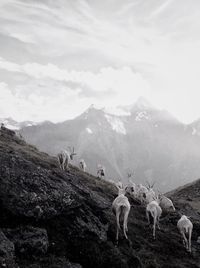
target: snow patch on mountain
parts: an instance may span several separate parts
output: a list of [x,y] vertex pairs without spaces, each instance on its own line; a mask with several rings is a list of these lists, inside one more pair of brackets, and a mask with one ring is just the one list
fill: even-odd
[[86,131],[90,134],[94,133],[93,132],[90,128],[86,128]]
[[118,118],[114,116],[109,115],[105,115],[106,118],[109,124],[111,125],[112,129],[118,133],[122,133],[120,134],[126,135],[126,130],[122,121],[123,120],[121,120]]
[[31,121],[27,121],[19,122],[16,121],[11,118],[0,118],[0,124],[4,124],[5,127],[12,130],[18,130],[22,128],[22,127],[26,127],[30,126],[37,125],[37,123]]
[[149,118],[149,117],[146,111],[140,111],[142,112],[137,112],[135,119],[135,121],[140,121],[144,119],[148,120]]
[[197,133],[197,132],[196,128],[193,127],[192,130],[192,135],[198,134]]
[[9,119],[5,118],[1,118],[3,119],[0,119],[0,123],[3,124],[4,124],[4,126],[12,130],[19,130],[20,128],[20,127],[19,123],[13,120],[8,118]]

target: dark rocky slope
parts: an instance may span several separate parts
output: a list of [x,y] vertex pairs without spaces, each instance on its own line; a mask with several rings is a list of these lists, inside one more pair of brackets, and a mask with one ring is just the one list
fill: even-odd
[[[98,179],[88,174],[84,174],[76,168],[71,167],[70,172],[62,172],[58,169],[56,159],[41,152],[16,137],[14,133],[0,130],[0,252],[0,267],[40,268],[52,267],[56,268],[67,267],[77,268],[84,267],[88,268],[109,267],[135,267],[167,267],[200,267],[200,246],[195,242],[199,233],[198,214],[195,220],[195,224],[193,240],[193,254],[189,255],[183,248],[181,240],[176,228],[176,222],[179,217],[176,212],[163,218],[161,222],[161,229],[157,234],[157,238],[154,242],[145,218],[145,208],[130,198],[132,206],[128,223],[129,231],[129,242],[120,237],[119,246],[115,246],[114,240],[115,234],[115,219],[111,211],[111,204],[117,193],[115,187],[109,183]],[[179,207],[178,201],[175,206]]]

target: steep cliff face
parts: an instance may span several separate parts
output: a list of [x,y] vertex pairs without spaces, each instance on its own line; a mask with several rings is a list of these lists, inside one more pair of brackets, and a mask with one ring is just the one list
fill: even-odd
[[[14,133],[1,130],[0,135],[0,251],[0,261],[1,267],[18,267],[22,268],[51,267],[70,267],[74,268],[87,267],[125,267],[200,267],[200,248],[196,241],[196,235],[193,240],[193,254],[189,255],[183,248],[181,239],[176,228],[176,222],[179,217],[177,213],[169,214],[161,220],[161,229],[157,233],[157,240],[152,240],[152,232],[147,224],[145,216],[145,207],[139,204],[129,196],[130,201],[132,206],[128,223],[129,233],[129,241],[125,240],[121,234],[118,247],[115,246],[115,218],[111,210],[111,205],[117,194],[115,186],[105,181],[100,180],[71,166],[69,172],[63,172],[59,170],[56,159],[40,152],[32,146],[28,145],[17,137]],[[196,217],[195,234],[197,235],[199,226]],[[179,207],[178,201],[175,206]]]

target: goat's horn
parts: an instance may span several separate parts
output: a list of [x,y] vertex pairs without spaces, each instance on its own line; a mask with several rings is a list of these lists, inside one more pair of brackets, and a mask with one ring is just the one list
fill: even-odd
[[147,181],[146,180],[147,187],[150,188],[151,187],[149,182]]

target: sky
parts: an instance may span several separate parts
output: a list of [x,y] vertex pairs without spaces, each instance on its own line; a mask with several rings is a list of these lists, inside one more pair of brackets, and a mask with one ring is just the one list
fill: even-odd
[[141,95],[159,109],[166,109],[184,123],[190,123],[200,117],[200,0],[55,0],[0,0],[0,117],[11,117],[18,121],[28,120],[37,121],[49,120],[54,122],[58,122],[75,117],[93,104],[99,107],[116,108],[133,104]]

